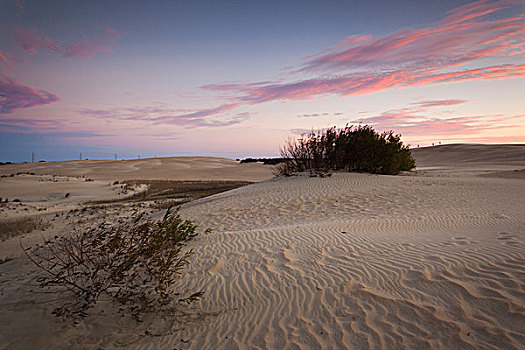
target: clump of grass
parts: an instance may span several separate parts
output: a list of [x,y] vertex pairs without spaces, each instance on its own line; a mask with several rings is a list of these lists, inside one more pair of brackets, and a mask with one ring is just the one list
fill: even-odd
[[197,236],[196,226],[191,221],[182,219],[176,212],[170,212],[169,208],[161,221],[155,222],[149,220],[143,221],[141,216],[132,217],[130,221],[124,224],[110,227],[99,226],[47,241],[43,247],[33,251],[25,250],[27,256],[34,264],[47,273],[47,277],[42,278],[40,286],[61,293],[67,293],[74,298],[64,298],[64,303],[54,310],[54,315],[76,319],[87,316],[87,312],[102,298],[107,297],[119,306],[120,311],[127,310],[137,319],[145,312],[173,311],[178,304],[194,302],[201,297],[202,291],[184,296],[173,289],[173,285],[178,281],[181,271],[193,253],[192,249],[187,250],[185,246]]
[[0,221],[0,240],[4,241],[10,238],[22,235],[31,232],[35,230],[43,230],[49,227],[51,225],[40,218],[29,216],[19,218],[11,219],[5,219]]

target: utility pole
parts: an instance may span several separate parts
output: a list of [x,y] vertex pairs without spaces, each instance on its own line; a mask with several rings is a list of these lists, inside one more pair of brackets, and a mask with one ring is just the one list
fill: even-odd
[[79,160],[82,160],[82,154],[80,151]]
[[138,159],[140,159],[140,154],[138,154]]
[[32,163],[36,162],[35,161],[35,155],[33,151],[32,153]]
[[117,160],[117,153],[114,154],[114,159]]

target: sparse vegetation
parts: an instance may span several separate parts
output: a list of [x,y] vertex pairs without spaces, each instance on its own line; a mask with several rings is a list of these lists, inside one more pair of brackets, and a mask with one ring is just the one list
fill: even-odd
[[229,190],[249,184],[251,182],[237,181],[185,181],[141,180],[132,180],[124,182],[129,186],[136,186],[141,184],[145,184],[148,186],[147,190],[136,195],[135,198],[139,197],[145,200],[168,199],[187,199],[187,201],[204,197]]
[[139,216],[134,217],[127,223],[107,228],[103,225],[91,228],[46,242],[44,246],[33,251],[25,250],[26,254],[31,261],[49,275],[40,279],[40,286],[59,293],[67,293],[74,298],[63,298],[64,302],[53,312],[58,316],[73,318],[81,318],[87,316],[87,311],[103,298],[107,297],[119,306],[120,311],[129,311],[137,320],[143,313],[151,311],[173,311],[178,304],[195,302],[203,294],[199,292],[184,296],[172,288],[178,280],[182,269],[188,262],[194,250],[184,248],[197,234],[195,225],[190,220],[182,220],[178,213],[168,210],[160,222],[145,221]]
[[[181,181],[159,180],[126,180],[119,183],[124,186],[123,189],[127,190],[140,185],[148,185],[147,189],[132,196],[123,199],[100,201],[94,202],[99,204],[129,201],[149,201],[170,202],[177,205],[222,192],[250,184],[252,182],[238,181]],[[170,204],[164,204],[165,209]]]
[[35,230],[42,230],[48,228],[50,224],[37,217],[27,216],[13,219],[5,219],[0,221],[0,240],[4,240],[24,234],[29,233]]
[[402,171],[409,171],[415,167],[415,162],[408,147],[403,145],[399,136],[392,131],[384,132],[380,134],[370,126],[346,127],[341,129],[331,128],[324,131],[312,132],[296,140],[290,138],[280,150],[281,156],[287,160],[275,166],[275,175],[291,175],[298,172],[309,171],[314,174],[324,175],[333,170],[345,170],[359,172],[367,172],[377,174],[397,174]]

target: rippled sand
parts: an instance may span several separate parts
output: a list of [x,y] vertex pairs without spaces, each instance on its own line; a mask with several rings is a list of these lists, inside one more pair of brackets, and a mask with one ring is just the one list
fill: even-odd
[[[523,227],[525,188],[523,180],[505,181],[470,178],[397,177],[356,174],[336,174],[330,178],[297,177],[273,180],[245,187],[188,205],[182,212],[206,227],[215,227],[215,232],[199,239],[196,256],[186,275],[188,289],[204,288],[206,295],[199,308],[203,313],[216,312],[216,316],[199,326],[191,327],[158,341],[162,347],[217,348],[303,348],[307,349],[358,348],[441,348],[445,349],[522,348],[525,344],[525,248]],[[191,339],[191,345],[181,343],[179,339]]]
[[453,157],[433,167],[430,155],[426,154],[422,169],[406,176],[387,176],[341,173],[325,178],[301,176],[268,180],[185,204],[180,211],[183,216],[194,219],[198,225],[215,229],[211,234],[199,236],[193,243],[195,253],[178,288],[190,291],[204,290],[204,296],[180,322],[150,322],[149,335],[132,323],[96,313],[76,327],[67,326],[49,317],[50,306],[44,303],[28,305],[32,300],[43,300],[27,289],[38,276],[24,260],[16,260],[0,265],[2,291],[0,313],[10,324],[0,322],[0,347],[23,348],[28,345],[44,348],[90,348],[119,347],[149,349],[524,349],[525,342],[525,179],[500,176],[478,176],[484,174],[525,168],[525,157],[522,153],[508,162],[474,161],[460,167]]

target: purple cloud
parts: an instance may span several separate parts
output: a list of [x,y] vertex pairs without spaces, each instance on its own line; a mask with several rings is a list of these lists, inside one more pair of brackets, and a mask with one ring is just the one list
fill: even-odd
[[3,114],[9,113],[16,109],[22,108],[26,108],[49,104],[58,101],[59,97],[49,92],[31,87],[31,86],[24,85],[13,79],[5,74],[0,74],[0,113]]
[[249,113],[238,113],[232,116],[231,115],[218,117],[217,116],[236,108],[238,104],[225,104],[214,108],[211,108],[190,112],[183,110],[170,108],[167,106],[151,106],[135,108],[121,108],[93,110],[94,109],[87,109],[80,111],[83,114],[88,115],[107,120],[122,120],[145,121],[155,125],[177,125],[184,126],[188,128],[203,127],[218,127],[229,126],[241,123],[249,118]]
[[113,52],[113,47],[121,36],[119,32],[112,28],[107,28],[102,35],[90,38],[86,37],[77,43],[68,44],[51,39],[40,34],[35,30],[29,31],[17,29],[15,33],[15,39],[19,47],[23,50],[33,55],[37,54],[40,49],[45,49],[56,53],[64,57],[82,57],[89,58],[100,53],[105,53],[109,54]]

